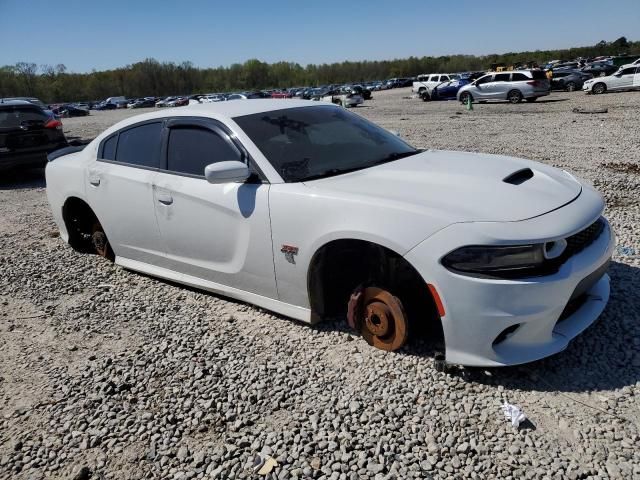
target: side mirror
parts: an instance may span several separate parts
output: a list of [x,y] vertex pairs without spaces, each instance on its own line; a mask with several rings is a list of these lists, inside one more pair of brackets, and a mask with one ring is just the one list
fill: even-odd
[[205,167],[204,174],[207,181],[212,184],[230,183],[237,182],[243,182],[251,175],[248,166],[242,162],[233,160],[235,161],[226,161],[209,164]]

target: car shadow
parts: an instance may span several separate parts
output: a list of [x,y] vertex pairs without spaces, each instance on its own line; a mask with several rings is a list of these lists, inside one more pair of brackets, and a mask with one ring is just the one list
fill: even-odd
[[534,103],[549,103],[564,102],[570,100],[567,98],[546,98],[544,99],[539,99]]
[[[538,104],[549,103],[564,102],[570,100],[567,98],[550,98],[540,99],[540,97],[537,101],[533,102],[527,102],[523,100],[519,105],[534,105]],[[493,104],[511,104],[507,101],[474,101],[474,104],[484,104],[488,105]],[[505,114],[502,111],[501,114]]]
[[[640,284],[640,268],[617,262],[612,262],[608,272],[611,278],[611,297],[606,309],[595,323],[571,342],[566,350],[545,359],[518,366],[491,368],[448,366],[446,374],[458,377],[466,382],[524,391],[581,393],[586,392],[609,391],[637,384],[640,380],[640,296],[627,294]],[[419,334],[401,349],[393,354],[433,358],[435,354],[444,352],[439,339],[433,340],[428,336],[433,330],[424,330],[424,335]],[[347,324],[346,318],[336,317],[311,325],[299,322],[299,327],[321,332],[339,332],[345,335],[356,335]],[[165,284],[191,291],[203,293],[200,289],[157,278],[141,273],[136,273]],[[204,292],[229,302],[262,310],[258,307],[213,293]]]
[[31,168],[27,169],[16,169],[0,173],[0,190],[11,190],[33,188],[45,188],[46,186],[44,168]]
[[[518,366],[497,368],[472,368],[452,367],[449,374],[461,377],[466,381],[527,391],[535,391],[588,392],[618,389],[636,384],[640,379],[640,296],[627,294],[635,291],[640,283],[640,268],[617,262],[612,262],[608,272],[611,278],[611,297],[605,310],[597,321],[569,344],[566,350],[542,360]],[[430,351],[415,353],[428,355]]]

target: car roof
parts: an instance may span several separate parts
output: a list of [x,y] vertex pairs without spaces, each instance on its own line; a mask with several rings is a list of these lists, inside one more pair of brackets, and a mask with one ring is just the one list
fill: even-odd
[[[114,132],[126,127],[140,122],[173,116],[202,116],[222,120],[230,119],[241,116],[280,110],[289,108],[319,106],[318,101],[283,99],[253,99],[249,100],[238,100],[223,102],[196,104],[180,107],[162,109],[157,111],[130,117],[112,126],[95,139],[100,139]],[[323,106],[331,107],[331,104],[323,103]]]
[[31,102],[24,100],[17,100],[11,99],[7,100],[3,99],[0,99],[0,106],[31,106],[39,108],[42,108],[37,105]]
[[[235,102],[220,102],[213,104],[196,104],[185,107],[181,107],[179,111],[187,111],[205,115],[210,114],[230,118],[246,115],[261,113],[288,108],[311,106],[317,106],[318,102],[304,100],[276,99],[252,99],[247,101]],[[160,116],[166,116],[166,113],[160,112]]]

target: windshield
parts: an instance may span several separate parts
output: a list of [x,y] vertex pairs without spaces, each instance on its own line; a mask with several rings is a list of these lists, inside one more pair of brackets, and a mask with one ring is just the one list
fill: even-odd
[[342,108],[329,105],[321,106],[291,108],[233,118],[236,123],[243,129],[286,182],[295,182],[327,177],[365,168],[394,160],[418,153],[418,151],[390,132]]

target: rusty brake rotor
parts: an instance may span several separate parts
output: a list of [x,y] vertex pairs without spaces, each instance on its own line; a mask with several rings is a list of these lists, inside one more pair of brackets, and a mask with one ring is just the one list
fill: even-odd
[[366,287],[362,291],[357,312],[358,318],[355,324],[366,341],[371,345],[382,350],[391,351],[401,348],[408,338],[408,321],[401,301],[386,290],[375,287]]

